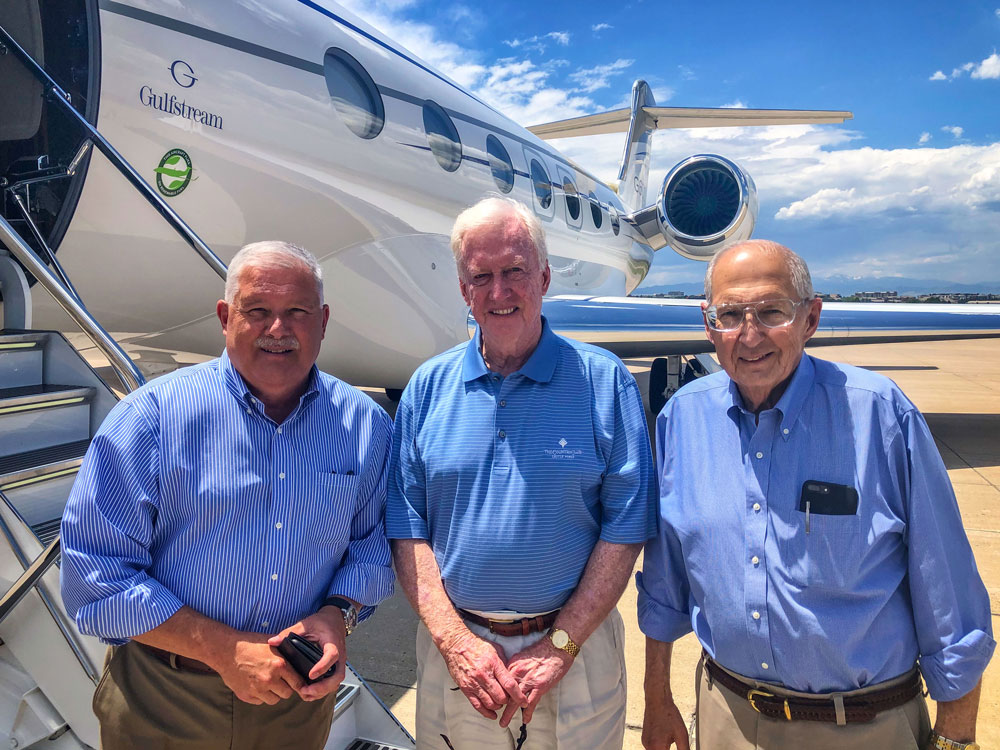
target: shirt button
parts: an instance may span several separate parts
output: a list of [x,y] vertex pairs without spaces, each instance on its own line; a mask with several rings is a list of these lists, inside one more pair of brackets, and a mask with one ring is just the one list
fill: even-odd
[[764,662],[762,662],[761,665],[761,667],[765,670],[769,669],[769,667],[768,663]]
[[756,456],[758,459],[762,459],[764,455],[762,452],[758,452],[757,451]]
[[504,407],[506,406],[506,402],[505,400],[501,400],[499,403],[500,407]]
[[285,479],[285,474],[286,473],[283,472],[279,473],[279,479]]
[[277,431],[277,434],[282,434],[282,427],[279,426],[276,431]]
[[278,578],[278,574],[277,573],[273,573],[271,576],[271,580],[275,582]]
[[246,413],[248,414],[252,414],[252,410],[248,407],[246,409]]
[[752,617],[755,621],[760,619],[760,615],[759,611],[753,611],[752,613]]
[[269,626],[269,622],[267,621],[262,621],[261,626],[265,628]]
[[754,503],[752,507],[755,512],[759,512],[761,508],[760,504],[758,503]]
[[505,431],[501,430],[498,433],[499,438],[501,439],[505,439]]
[[277,529],[281,529],[282,528],[282,524],[281,522],[277,522],[275,525],[275,526]]
[[788,428],[784,428],[782,433],[786,435],[789,434],[789,430]]
[[759,557],[754,555],[751,559],[752,564],[756,567],[759,563]]

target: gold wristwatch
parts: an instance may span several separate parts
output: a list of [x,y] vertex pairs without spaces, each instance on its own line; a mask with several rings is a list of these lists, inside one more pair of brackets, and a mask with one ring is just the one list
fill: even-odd
[[980,745],[975,742],[963,743],[944,737],[933,731],[930,733],[930,742],[929,746],[930,750],[980,750]]
[[574,642],[565,630],[552,628],[549,632],[548,638],[555,647],[566,652],[575,658],[580,653],[580,646]]

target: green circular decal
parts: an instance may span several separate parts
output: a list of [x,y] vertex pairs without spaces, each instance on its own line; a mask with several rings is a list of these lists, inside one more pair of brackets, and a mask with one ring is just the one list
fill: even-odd
[[166,153],[155,170],[157,188],[164,196],[171,197],[181,193],[190,183],[192,175],[192,162],[187,153],[181,149],[172,149]]

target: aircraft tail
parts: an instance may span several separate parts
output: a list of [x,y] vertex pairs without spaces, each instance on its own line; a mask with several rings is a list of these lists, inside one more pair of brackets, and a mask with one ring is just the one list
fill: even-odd
[[655,107],[655,101],[649,85],[643,80],[639,79],[633,83],[628,132],[618,174],[618,194],[624,206],[632,210],[636,210],[646,205],[646,192],[650,162],[652,133],[657,128],[657,120],[645,109]]

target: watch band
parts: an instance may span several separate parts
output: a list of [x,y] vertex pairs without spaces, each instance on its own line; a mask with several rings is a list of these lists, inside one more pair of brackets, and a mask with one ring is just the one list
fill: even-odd
[[338,608],[342,611],[344,618],[346,635],[350,636],[358,622],[358,611],[355,605],[348,600],[342,597],[334,596],[326,599],[321,606],[333,606]]
[[553,645],[558,649],[564,651],[574,658],[580,653],[580,649],[579,645],[575,643],[566,631],[558,628],[552,628],[548,634],[548,638]]
[[945,737],[932,730],[930,737],[930,748],[933,750],[980,750],[980,746],[975,742],[959,742]]

